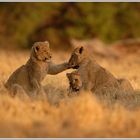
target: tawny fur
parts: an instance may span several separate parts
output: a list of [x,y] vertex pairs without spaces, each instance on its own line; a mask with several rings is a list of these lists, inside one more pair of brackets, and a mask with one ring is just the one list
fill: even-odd
[[96,62],[93,58],[92,55],[89,54],[87,49],[83,47],[79,47],[75,49],[72,54],[69,63],[69,65],[74,68],[78,68],[77,72],[80,76],[80,78],[82,82],[82,86],[80,89],[80,90],[84,90],[91,91],[94,93],[96,93],[103,89],[103,88],[107,89],[111,89],[112,88],[117,90],[126,88],[127,90],[127,85],[131,90],[131,86],[133,90],[133,88],[130,83],[124,80],[119,80],[114,76],[107,70],[102,67],[98,64]]
[[74,92],[76,96],[77,94],[78,96],[79,90],[80,90],[82,86],[82,82],[80,76],[77,71],[75,71],[71,73],[67,73],[66,75],[69,81],[69,89],[68,96],[73,96]]
[[134,90],[130,82],[126,79],[120,78],[122,79],[117,79],[122,89],[122,90],[127,91],[134,91]]
[[[116,103],[119,103],[126,107],[128,109],[135,109],[140,106],[140,91],[135,91],[128,80],[124,79],[117,79],[120,85],[120,87],[119,89],[112,87],[107,87],[103,86],[95,90],[94,95],[96,95],[96,98],[100,100],[99,101],[103,102],[108,105],[112,107],[113,107],[112,105]],[[69,91],[68,96],[73,97],[73,96],[77,96],[82,93],[84,93],[85,92],[81,90],[82,88],[82,83],[79,73],[78,75],[78,71],[73,71],[75,72],[67,73],[67,77],[69,81]]]
[[13,97],[18,92],[22,94],[24,92],[28,94],[30,96],[35,96],[40,93],[44,93],[44,91],[41,85],[42,80],[45,78],[46,74],[51,74],[53,75],[61,72],[69,68],[67,63],[59,64],[61,65],[56,65],[51,62],[51,58],[52,56],[51,51],[49,46],[49,42],[45,41],[47,42],[36,42],[32,47],[30,57],[26,64],[20,67],[14,72],[12,74],[7,81],[5,85],[5,86],[10,92]]
[[[79,71],[74,71],[70,73],[67,73],[66,75],[69,81],[69,90],[70,92],[74,92],[79,91],[82,87],[82,83],[80,75],[78,72]],[[125,92],[129,91],[127,92],[133,92],[134,90],[130,82],[126,79],[120,78],[122,79],[117,79],[118,82],[121,90]]]

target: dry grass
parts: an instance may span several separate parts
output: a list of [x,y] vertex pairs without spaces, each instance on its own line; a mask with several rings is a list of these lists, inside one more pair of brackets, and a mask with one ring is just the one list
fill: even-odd
[[[43,83],[49,99],[45,101],[37,100],[32,101],[32,100],[17,98],[12,98],[7,95],[7,91],[3,88],[3,83],[14,70],[20,65],[25,63],[28,57],[29,52],[12,51],[8,51],[0,50],[0,55],[1,59],[0,64],[0,125],[0,137],[140,137],[140,122],[139,118],[140,114],[140,109],[133,111],[128,110],[122,106],[118,104],[116,104],[115,108],[111,109],[108,108],[99,102],[95,97],[90,95],[91,94],[85,93],[79,97],[69,98],[67,96],[67,92],[68,82],[64,72],[55,76],[47,76]],[[115,75],[118,77],[123,77],[129,79],[136,90],[140,87],[140,80],[139,71],[140,67],[139,62],[139,58],[135,56],[125,56],[122,60],[114,61],[115,60],[98,59],[98,62],[103,66],[111,71]],[[57,62],[61,62],[69,57],[66,53],[65,55],[54,55]]]

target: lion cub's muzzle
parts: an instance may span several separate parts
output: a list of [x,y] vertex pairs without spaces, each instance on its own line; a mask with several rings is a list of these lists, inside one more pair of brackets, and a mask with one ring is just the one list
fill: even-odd
[[50,62],[51,61],[51,57],[47,58],[46,56],[43,61],[46,62]]

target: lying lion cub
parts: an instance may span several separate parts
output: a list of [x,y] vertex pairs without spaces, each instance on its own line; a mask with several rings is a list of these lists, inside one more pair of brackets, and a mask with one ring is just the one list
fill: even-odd
[[67,76],[69,80],[70,86],[70,90],[74,91],[85,90],[92,91],[94,94],[97,90],[98,91],[104,87],[107,89],[113,88],[118,89],[129,90],[133,90],[133,88],[128,80],[122,79],[117,79],[108,71],[102,67],[98,64],[96,62],[84,47],[77,47],[73,52],[71,57],[69,61],[69,65],[74,68],[78,68],[78,70],[76,72],[68,73]]
[[51,62],[51,58],[52,56],[51,51],[49,46],[49,42],[45,41],[46,42],[37,42],[32,46],[30,58],[29,59],[25,65],[23,65],[14,72],[13,73],[9,78],[6,83],[5,86],[10,92],[13,97],[17,93],[25,92],[26,93],[30,96],[35,96],[41,92],[43,92],[43,89],[41,85],[41,82],[47,74],[56,74],[61,72],[69,68],[68,63],[64,63],[59,65],[56,65]]
[[[71,97],[71,94],[76,94],[77,95],[81,92],[79,92],[82,88],[82,83],[80,75],[78,72],[79,71],[75,71],[71,73],[67,73],[66,75],[69,81],[69,94]],[[126,79],[117,79],[118,83],[120,84],[120,88],[121,90],[126,92],[129,91],[129,92],[133,91],[133,88],[129,81]],[[96,93],[96,90],[95,91]]]

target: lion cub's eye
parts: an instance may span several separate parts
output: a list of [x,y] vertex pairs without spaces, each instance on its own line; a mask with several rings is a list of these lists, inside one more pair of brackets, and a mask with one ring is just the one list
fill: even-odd
[[73,82],[78,82],[78,79],[73,79]]
[[72,85],[72,82],[69,82],[70,85]]

